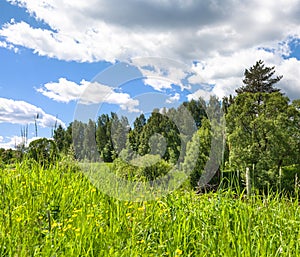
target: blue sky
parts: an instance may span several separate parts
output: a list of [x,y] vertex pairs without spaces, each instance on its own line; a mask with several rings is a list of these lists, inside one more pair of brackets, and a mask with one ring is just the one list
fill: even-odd
[[292,99],[300,98],[299,78],[300,74],[300,1],[260,1],[256,0],[251,2],[227,0],[222,1],[170,0],[136,1],[106,0],[77,1],[51,0],[47,2],[31,0],[0,0],[0,147],[8,148],[20,143],[21,129],[29,125],[29,140],[35,139],[34,118],[39,112],[38,127],[38,137],[50,137],[55,122],[66,126],[78,116],[78,106],[86,106],[90,111],[82,114],[84,119],[93,118],[100,113],[113,111],[123,115],[128,115],[132,120],[137,114],[150,112],[151,108],[179,106],[180,102],[203,96],[206,100],[212,93],[221,98],[225,95],[232,94],[237,87],[241,86],[244,69],[250,67],[259,59],[265,60],[266,65],[275,66],[277,73],[284,76],[278,87]]

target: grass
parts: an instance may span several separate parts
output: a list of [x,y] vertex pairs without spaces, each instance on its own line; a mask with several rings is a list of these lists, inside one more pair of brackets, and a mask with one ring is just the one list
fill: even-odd
[[26,161],[13,168],[6,168],[0,171],[0,256],[7,256],[193,256],[300,256],[300,210],[298,200],[281,197],[276,194],[265,196],[256,196],[249,199],[236,195],[230,191],[206,194],[200,196],[188,191],[179,190],[161,198],[148,202],[137,202],[119,201],[104,194],[92,185],[82,173],[74,171],[72,167],[58,164],[43,170],[37,165]]

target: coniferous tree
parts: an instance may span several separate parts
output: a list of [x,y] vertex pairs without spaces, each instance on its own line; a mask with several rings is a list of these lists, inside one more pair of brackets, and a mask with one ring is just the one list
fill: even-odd
[[60,124],[54,132],[54,133],[53,137],[56,144],[60,152],[64,151],[65,145],[64,146],[65,137],[65,133],[66,133],[64,129]]
[[183,171],[187,174],[189,174],[190,183],[193,188],[197,187],[199,180],[204,171],[205,165],[209,158],[210,147],[211,141],[211,131],[209,119],[205,118],[202,121],[202,125],[194,135],[192,139],[187,145],[186,155],[182,167]]
[[[70,123],[70,124],[67,128],[64,134],[64,153],[66,154],[70,153],[70,150],[72,150],[71,152],[73,151],[74,154],[74,145],[72,135],[72,129],[73,123]],[[75,156],[70,156],[73,158],[75,158]]]
[[250,69],[246,69],[244,73],[244,77],[243,82],[246,85],[237,89],[236,92],[237,94],[246,93],[244,92],[253,93],[269,93],[278,92],[281,90],[274,87],[274,84],[278,83],[282,78],[282,76],[278,76],[274,77],[273,76],[275,73],[275,67],[265,67],[264,63],[262,60],[258,60]]
[[85,158],[84,153],[84,149],[83,145],[84,137],[85,124],[82,122],[75,120],[72,124],[72,137],[74,146],[75,156],[76,154],[76,159],[81,160],[82,160]]
[[131,149],[135,152],[137,153],[139,148],[140,142],[140,136],[142,132],[143,128],[146,124],[146,119],[143,113],[140,116],[136,118],[133,125],[134,125],[133,129],[130,131],[128,137]]
[[[101,157],[104,161],[111,160],[109,152],[110,147],[107,146],[111,139],[110,138],[111,133],[110,128],[111,120],[108,114],[103,114],[102,115],[98,117],[97,123],[96,134],[96,139],[98,151]],[[104,155],[104,148],[106,152]]]
[[113,114],[112,118],[111,133],[111,137],[113,144],[114,150],[117,155],[124,149],[126,148],[126,146],[127,136],[130,129],[129,123],[127,117],[122,116],[119,120],[118,116],[115,114]]
[[98,158],[98,153],[96,143],[96,126],[95,122],[90,119],[88,123],[86,124],[84,124],[84,130],[83,147],[82,152],[83,150],[83,155],[84,159],[86,159],[90,161],[96,161]]
[[206,109],[206,103],[204,99],[200,97],[198,100],[196,100],[192,99],[192,100],[188,102],[184,102],[183,104],[188,110],[192,116],[194,120],[197,127],[200,128],[201,126],[201,122],[203,118],[207,117],[205,109]]
[[[164,141],[166,144],[166,150],[162,155],[165,160],[169,160],[171,155],[173,159],[177,159],[179,155],[180,149],[180,137],[178,129],[175,124],[169,116],[170,110],[165,110],[162,114],[158,109],[154,109],[149,118],[140,135],[140,142],[138,152],[141,156],[146,154],[155,152],[156,154],[160,150],[164,149]],[[160,139],[157,146],[163,146],[159,149],[153,149],[154,145],[152,145],[152,150],[149,144],[149,141],[151,137],[156,135],[160,133],[161,137],[155,137]],[[161,139],[164,138],[164,140]],[[173,157],[176,156],[176,158]]]

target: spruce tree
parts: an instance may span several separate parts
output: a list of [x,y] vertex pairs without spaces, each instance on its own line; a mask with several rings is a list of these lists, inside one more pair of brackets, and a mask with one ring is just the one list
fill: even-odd
[[273,76],[275,73],[275,67],[265,67],[264,63],[262,60],[258,60],[250,69],[246,69],[244,73],[245,79],[244,77],[243,83],[246,85],[237,89],[236,92],[237,94],[246,93],[244,92],[253,93],[269,93],[278,92],[281,90],[274,87],[274,85],[282,79],[282,76],[278,76],[274,77]]

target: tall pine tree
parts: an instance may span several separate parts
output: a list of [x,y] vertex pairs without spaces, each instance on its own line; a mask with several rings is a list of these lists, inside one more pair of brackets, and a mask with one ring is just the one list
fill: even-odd
[[281,90],[274,87],[274,85],[282,79],[282,76],[278,76],[274,77],[273,76],[275,73],[275,67],[265,67],[264,63],[262,60],[258,60],[250,69],[246,69],[244,73],[244,77],[243,83],[246,85],[237,89],[236,92],[237,94],[246,93],[244,92],[253,93],[267,93],[278,92]]

